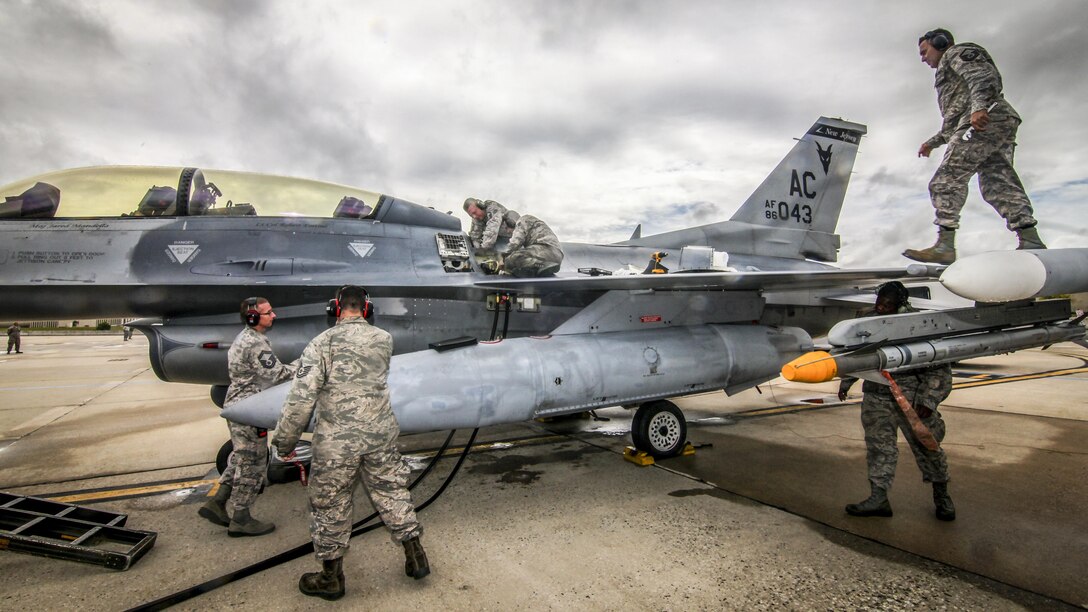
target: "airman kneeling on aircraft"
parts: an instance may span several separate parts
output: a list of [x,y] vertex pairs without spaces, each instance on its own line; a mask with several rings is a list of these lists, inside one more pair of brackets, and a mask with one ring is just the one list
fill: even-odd
[[943,120],[941,131],[921,144],[918,157],[928,157],[935,148],[948,144],[948,149],[929,185],[929,189],[939,229],[937,242],[931,247],[919,250],[907,249],[902,255],[917,261],[950,265],[956,259],[955,233],[959,225],[961,211],[966,201],[970,177],[977,174],[982,197],[1005,219],[1007,228],[1018,235],[1018,249],[1046,249],[1038,233],[1031,203],[1013,165],[1016,134],[1022,119],[1003,96],[1002,78],[988,51],[974,43],[955,43],[952,34],[944,29],[935,29],[921,36],[918,42],[921,61],[936,70],[935,87]]
[[[216,524],[228,527],[228,535],[235,537],[264,535],[276,529],[274,523],[261,521],[251,517],[250,508],[255,502],[265,478],[268,460],[268,448],[265,430],[227,420],[233,450],[214,497],[198,510],[199,515]],[[247,327],[235,337],[228,352],[228,370],[231,381],[223,405],[229,406],[268,388],[292,379],[295,372],[293,367],[278,360],[266,335],[273,324],[276,316],[269,301],[262,297],[250,297],[241,303],[240,314]]]
[[302,574],[298,590],[307,595],[335,601],[346,593],[342,559],[348,549],[352,526],[354,485],[360,476],[370,500],[393,535],[394,542],[402,544],[405,551],[405,573],[416,580],[430,574],[428,561],[419,539],[422,532],[407,485],[410,469],[395,447],[400,428],[391,407],[387,380],[393,348],[392,335],[366,322],[371,306],[365,288],[345,285],[329,305],[329,311],[337,320],[336,325],[314,338],[304,350],[272,443],[286,459],[290,459],[297,441],[316,411],[316,423],[312,446],[313,458],[308,490],[312,516],[310,527],[316,558],[322,562],[322,571]]
[[509,211],[506,217],[515,219],[515,226],[506,252],[503,256],[501,269],[506,273],[520,278],[537,277],[552,275],[559,271],[564,256],[557,237],[547,224],[532,215],[520,215],[514,211]]
[[[925,447],[915,436],[908,418],[898,404],[890,387],[868,380],[864,382],[861,416],[866,442],[868,475],[871,489],[871,496],[859,503],[846,505],[847,514],[863,517],[889,517],[893,515],[888,496],[894,477],[898,457],[897,430],[901,428],[926,483],[932,483],[936,517],[944,521],[955,520],[955,509],[948,491],[949,474],[946,455],[938,445],[935,451]],[[916,414],[938,444],[944,438],[945,424],[938,410],[939,405],[952,391],[952,378],[950,364],[929,367],[897,372],[892,376]],[[910,305],[907,289],[897,280],[880,286],[875,308],[861,316],[889,315],[915,311]],[[838,396],[843,401],[856,379],[846,377],[841,381]]]

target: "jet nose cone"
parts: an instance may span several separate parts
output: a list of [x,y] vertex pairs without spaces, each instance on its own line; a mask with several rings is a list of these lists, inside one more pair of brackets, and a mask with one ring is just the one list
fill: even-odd
[[981,302],[1003,302],[1030,298],[1038,294],[1048,279],[1047,268],[1032,251],[996,251],[971,256],[955,261],[942,273],[939,280],[948,289],[959,296]]

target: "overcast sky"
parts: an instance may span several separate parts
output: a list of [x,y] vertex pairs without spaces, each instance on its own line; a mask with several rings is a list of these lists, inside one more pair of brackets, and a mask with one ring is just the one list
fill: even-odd
[[[0,185],[51,170],[103,164],[190,166],[280,174],[340,182],[455,212],[468,226],[459,204],[468,196],[494,199],[547,220],[564,241],[611,242],[626,239],[639,222],[645,235],[728,218],[820,114],[867,124],[840,225],[842,266],[904,266],[903,248],[929,246],[936,234],[926,186],[944,149],[930,159],[916,158],[917,149],[940,125],[931,70],[918,60],[916,38],[936,26],[988,48],[1003,74],[1006,96],[1022,116],[1016,165],[1034,203],[1041,235],[1052,248],[1088,245],[1088,1],[1033,2],[1019,0],[876,2],[580,1],[305,1],[153,0],[68,2],[0,0]],[[1016,246],[997,214],[979,198],[974,180],[958,240],[961,255]]]

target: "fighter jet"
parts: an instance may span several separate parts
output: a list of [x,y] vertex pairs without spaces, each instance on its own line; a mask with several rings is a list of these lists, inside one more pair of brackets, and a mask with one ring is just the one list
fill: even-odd
[[[226,351],[240,327],[239,302],[252,295],[268,297],[279,318],[268,336],[280,358],[295,360],[309,340],[329,326],[325,303],[342,284],[365,285],[374,300],[374,323],[392,333],[396,349],[389,380],[395,412],[405,433],[507,423],[619,405],[637,407],[631,427],[635,447],[659,458],[679,453],[687,439],[684,416],[668,398],[715,389],[734,394],[776,377],[782,365],[814,349],[816,338],[872,300],[874,286],[888,280],[935,280],[942,268],[918,264],[897,268],[836,269],[839,240],[835,230],[865,125],[821,116],[729,220],[651,236],[636,231],[629,240],[609,245],[563,243],[564,265],[554,277],[524,279],[486,274],[483,258],[452,215],[388,195],[331,183],[198,168],[105,167],[60,171],[0,188],[0,317],[24,319],[144,317],[129,324],[149,337],[151,366],[163,381],[210,384],[220,405],[227,384]],[[281,385],[230,407],[223,416],[262,427],[274,428],[287,387]]]

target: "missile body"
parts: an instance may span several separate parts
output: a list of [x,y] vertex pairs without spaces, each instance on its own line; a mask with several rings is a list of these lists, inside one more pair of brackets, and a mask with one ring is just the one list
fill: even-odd
[[1084,292],[1088,291],[1088,248],[1000,251],[978,254],[955,261],[941,275],[940,282],[951,291],[962,297],[980,302],[1001,302],[1027,299],[1035,297]]
[[965,359],[1001,354],[1017,350],[1085,338],[1085,327],[1078,325],[1062,325],[1058,324],[1002,331],[996,331],[922,341],[897,344],[835,356],[819,351],[805,354],[782,367],[782,376],[791,381],[811,383],[826,382],[836,377],[880,370],[892,371],[948,363]]
[[[646,401],[700,391],[724,389],[730,393],[754,386],[777,375],[781,363],[811,349],[813,341],[802,329],[747,325],[700,325],[649,330],[511,339],[439,352],[429,350],[393,356],[388,382],[393,409],[404,433],[482,426]],[[225,408],[221,415],[233,421],[264,428],[275,427],[291,383],[284,383]]]

